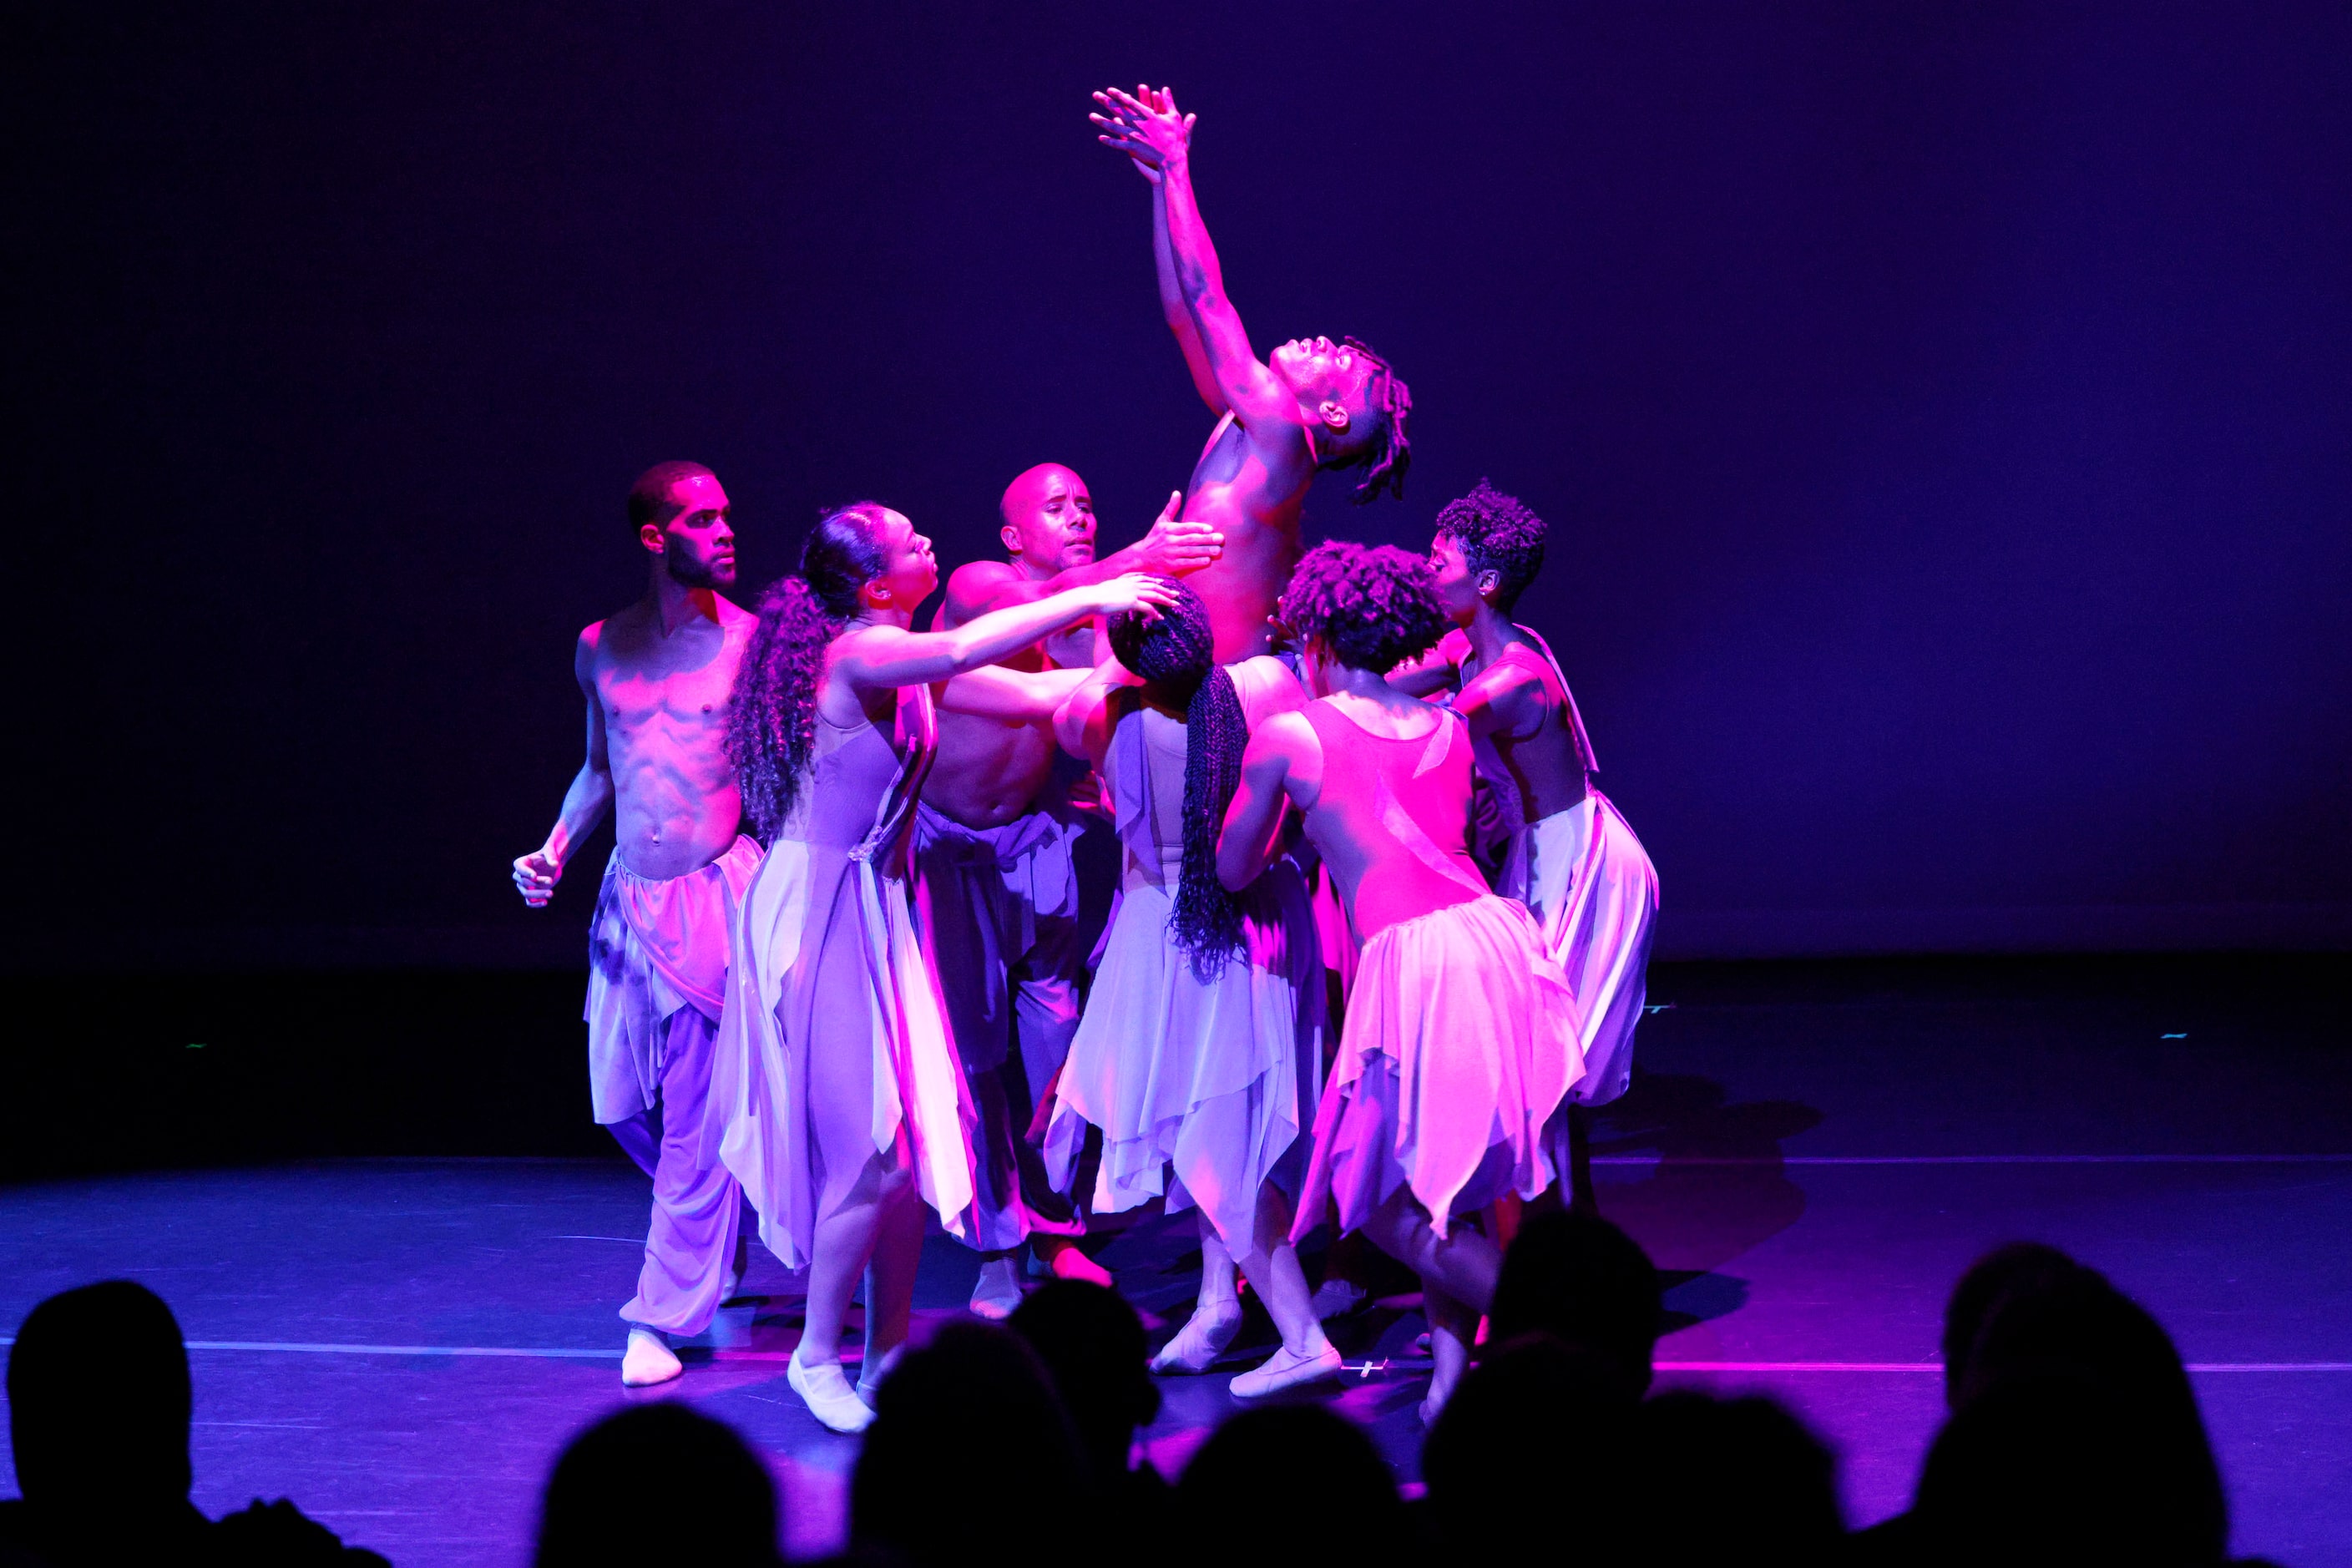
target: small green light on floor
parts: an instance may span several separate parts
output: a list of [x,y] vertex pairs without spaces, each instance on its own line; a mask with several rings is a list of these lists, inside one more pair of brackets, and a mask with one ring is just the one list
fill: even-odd
[[190,1043],[185,1048],[192,1050],[199,1050],[206,1048],[205,1043]]

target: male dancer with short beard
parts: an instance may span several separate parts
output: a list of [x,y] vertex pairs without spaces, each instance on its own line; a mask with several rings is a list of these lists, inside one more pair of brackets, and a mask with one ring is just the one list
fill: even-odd
[[701,1332],[731,1288],[730,1265],[738,1255],[740,1186],[721,1164],[702,1162],[704,1108],[726,981],[732,912],[760,858],[756,841],[740,833],[740,802],[725,743],[730,689],[757,619],[720,595],[737,576],[729,500],[714,474],[698,463],[663,462],[640,476],[628,496],[628,515],[649,558],[649,589],[639,603],[584,629],[575,647],[574,672],[587,706],[587,754],[543,847],[514,861],[513,879],[528,905],[546,907],[575,847],[615,805],[616,837],[593,921],[587,1009],[593,1113],[654,1182],[652,1215],[636,1295],[620,1312],[629,1328],[622,1380],[633,1387],[668,1381],[683,1370],[667,1337]]
[[[1073,845],[1083,829],[1055,776],[1058,750],[1048,724],[942,710],[937,758],[923,788],[913,833],[919,907],[978,1120],[974,1245],[984,1258],[970,1306],[980,1316],[1001,1320],[1021,1302],[1017,1251],[1025,1238],[1055,1274],[1108,1286],[1110,1278],[1076,1247],[1085,1224],[1068,1197],[1054,1190],[1028,1133],[1059,1075],[1079,1017],[1079,980],[1084,963]],[[1213,526],[1175,521],[1176,497],[1142,541],[1097,561],[1093,500],[1082,479],[1067,467],[1046,462],[1014,478],[1000,505],[1006,561],[967,563],[951,575],[933,631],[951,630],[983,614],[1139,571],[1174,577],[1215,561],[1219,540]],[[1084,668],[1095,662],[1091,625],[1067,629],[1001,662],[1013,668]]]
[[1359,340],[1291,340],[1261,363],[1223,287],[1220,264],[1195,200],[1189,166],[1189,135],[1196,117],[1178,113],[1171,89],[1140,88],[1133,97],[1116,89],[1095,94],[1099,141],[1127,153],[1153,188],[1154,251],[1163,310],[1200,393],[1219,421],[1192,473],[1181,515],[1215,527],[1223,535],[1223,555],[1187,582],[1209,607],[1218,663],[1227,664],[1270,651],[1268,619],[1300,555],[1300,517],[1307,491],[1319,470],[1362,466],[1369,471],[1352,497],[1360,504],[1402,489],[1411,456],[1406,428],[1411,394],[1385,360]]

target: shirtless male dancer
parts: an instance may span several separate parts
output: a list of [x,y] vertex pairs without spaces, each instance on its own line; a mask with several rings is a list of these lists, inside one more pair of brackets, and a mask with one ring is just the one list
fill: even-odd
[[[1630,1084],[1633,1033],[1643,1010],[1646,969],[1659,900],[1657,873],[1628,822],[1594,783],[1599,768],[1578,708],[1556,658],[1542,637],[1510,619],[1516,603],[1543,567],[1547,528],[1532,509],[1482,479],[1471,493],[1447,505],[1438,515],[1429,559],[1441,603],[1455,626],[1426,657],[1391,675],[1391,684],[1419,696],[1451,691],[1451,707],[1466,720],[1477,763],[1501,809],[1504,858],[1496,890],[1526,904],[1544,931],[1547,948],[1562,965],[1580,1005],[1586,1072],[1570,1094],[1577,1106],[1608,1103],[1622,1095]],[[1579,1181],[1578,1203],[1590,1202],[1589,1177]]]
[[1401,496],[1409,461],[1409,391],[1383,358],[1355,338],[1291,340],[1260,363],[1223,286],[1219,261],[1196,203],[1189,166],[1189,136],[1196,116],[1179,114],[1170,89],[1139,87],[1133,96],[1114,88],[1095,95],[1099,141],[1128,154],[1152,186],[1154,251],[1162,305],[1198,390],[1219,422],[1192,474],[1181,516],[1213,525],[1224,541],[1220,559],[1187,580],[1209,607],[1218,663],[1228,664],[1271,650],[1269,617],[1300,554],[1300,517],[1306,494],[1318,470],[1362,466],[1370,470],[1352,499],[1363,504],[1386,492]]
[[[1110,1277],[1076,1247],[1085,1223],[1069,1199],[1054,1189],[1027,1133],[1059,1076],[1078,1021],[1082,949],[1073,845],[1086,824],[1070,810],[1054,773],[1058,752],[1049,723],[942,710],[936,760],[922,790],[913,835],[919,907],[976,1114],[976,1223],[971,1243],[984,1255],[970,1309],[984,1318],[1005,1318],[1022,1300],[1016,1252],[1025,1238],[1055,1275],[1109,1286]],[[1217,559],[1218,537],[1213,525],[1176,521],[1177,496],[1140,542],[1097,560],[1093,500],[1081,477],[1066,466],[1046,462],[1014,478],[1000,505],[1006,560],[967,563],[951,575],[931,630],[951,631],[984,614],[1137,572],[1170,576],[1194,572]],[[1000,662],[1024,671],[1093,665],[1091,623],[1061,632]]]
[[683,1371],[666,1337],[701,1332],[730,1289],[738,1247],[740,1186],[721,1164],[702,1163],[704,1106],[725,988],[732,912],[760,858],[756,841],[742,834],[735,772],[724,749],[730,689],[757,619],[720,595],[737,578],[729,499],[713,473],[698,463],[662,462],[638,478],[628,497],[628,515],[649,558],[649,588],[641,601],[581,632],[573,668],[587,706],[587,753],[543,847],[514,860],[513,879],[528,905],[546,907],[575,848],[616,805],[616,835],[593,922],[587,1000],[593,1113],[653,1181],[653,1208],[636,1296],[620,1312],[629,1327],[622,1380],[633,1387],[669,1381]]

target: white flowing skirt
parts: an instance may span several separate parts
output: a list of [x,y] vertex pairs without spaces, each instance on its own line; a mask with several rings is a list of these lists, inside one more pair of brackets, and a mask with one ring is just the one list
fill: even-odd
[[1101,1130],[1104,1146],[1091,1205],[1098,1212],[1118,1212],[1162,1196],[1171,1213],[1197,1203],[1230,1246],[1248,1247],[1259,1189],[1270,1178],[1295,1194],[1306,1148],[1301,1131],[1314,1122],[1325,1016],[1323,967],[1307,889],[1295,866],[1284,859],[1242,895],[1246,946],[1213,979],[1202,982],[1168,932],[1172,889],[1145,883],[1124,889],[1085,1011],[1062,1074],[1045,1142],[1046,1171],[1058,1189],[1068,1188],[1088,1123]]

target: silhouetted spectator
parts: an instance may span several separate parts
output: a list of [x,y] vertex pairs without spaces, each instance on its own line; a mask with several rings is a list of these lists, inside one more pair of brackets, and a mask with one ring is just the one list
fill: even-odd
[[1652,1381],[1654,1354],[1664,1308],[1656,1268],[1640,1245],[1618,1226],[1596,1215],[1556,1210],[1528,1217],[1505,1254],[1489,1314],[1489,1343],[1501,1344],[1538,1331],[1612,1358],[1622,1368],[1633,1396],[1647,1391]]
[[2129,1476],[2142,1510],[2168,1520],[2169,1531],[2189,1554],[2173,1560],[2217,1563],[2227,1551],[2227,1501],[2193,1390],[2178,1352],[2159,1323],[2095,1271],[2077,1265],[2071,1272],[2048,1278],[2036,1288],[2012,1291],[1995,1305],[1975,1337],[1955,1394],[1956,1419],[2011,1382],[2047,1376],[2059,1379],[2050,1386],[2063,1391],[2085,1380],[2101,1389],[2133,1433],[2137,1458]]
[[1737,1563],[1820,1563],[1838,1550],[1845,1532],[1836,1493],[1833,1458],[1800,1422],[1772,1401],[1759,1396],[1720,1400],[1700,1393],[1677,1391],[1658,1395],[1642,1405],[1635,1419],[1624,1525],[1645,1568],[1717,1568]]
[[1177,1487],[1178,1561],[1233,1564],[1240,1568],[1296,1568],[1304,1563],[1380,1566],[1408,1561],[1418,1540],[1389,1468],[1365,1434],[1345,1418],[1317,1405],[1280,1405],[1247,1410],[1228,1419],[1192,1457]]
[[1056,1279],[1030,1293],[1007,1321],[1042,1361],[1073,1423],[1084,1457],[1107,1510],[1133,1514],[1135,1523],[1165,1510],[1167,1485],[1150,1463],[1129,1468],[1136,1430],[1157,1415],[1162,1400],[1157,1383],[1149,1372],[1145,1331],[1136,1310],[1116,1291],[1087,1282]]
[[2082,1268],[2070,1256],[2051,1246],[2034,1242],[2015,1242],[2001,1246],[1981,1258],[1955,1283],[1945,1310],[1940,1349],[1944,1365],[1947,1407],[1956,1407],[1973,1350],[1985,1323],[2003,1302],[2046,1288],[2067,1278]]
[[1949,1420],[1929,1453],[1908,1522],[1906,1561],[1930,1568],[1991,1563],[2019,1568],[2111,1563],[2146,1568],[2219,1563],[2205,1499],[2178,1488],[2167,1435],[2138,1417],[2131,1403],[2097,1377],[2077,1371],[2047,1369],[2017,1373],[1975,1393]]
[[1563,1485],[1583,1499],[1622,1499],[1638,1402],[1629,1388],[1621,1362],[1586,1347],[1565,1345],[1549,1335],[1532,1334],[1493,1348],[1460,1384],[1424,1443],[1422,1458],[1428,1517],[1445,1562],[1501,1563],[1518,1558],[1531,1541],[1568,1542],[1573,1560],[1611,1563],[1620,1557],[1622,1517],[1616,1506],[1562,1508]]
[[908,1352],[880,1387],[850,1489],[850,1534],[853,1549],[926,1568],[961,1568],[985,1554],[989,1531],[1026,1500],[1066,1500],[1081,1494],[1087,1475],[1071,1422],[1036,1356],[1020,1336],[992,1324],[961,1321],[943,1326],[927,1346]]
[[[731,1428],[680,1404],[663,1402],[625,1408],[598,1422],[572,1440],[553,1468],[542,1500],[534,1568],[635,1568],[672,1560],[701,1568],[768,1568],[779,1563],[777,1493],[766,1466]],[[648,1500],[648,1485],[658,1487],[659,1504]]]
[[109,1281],[63,1292],[37,1305],[19,1328],[7,1365],[10,1433],[21,1500],[0,1505],[0,1545],[60,1568],[123,1563],[236,1563],[241,1568],[304,1568],[313,1563],[351,1568],[384,1563],[377,1554],[352,1549],[285,1501],[253,1506],[214,1525],[189,1501],[192,1388],[184,1339],[170,1309],[146,1288],[129,1281]]

